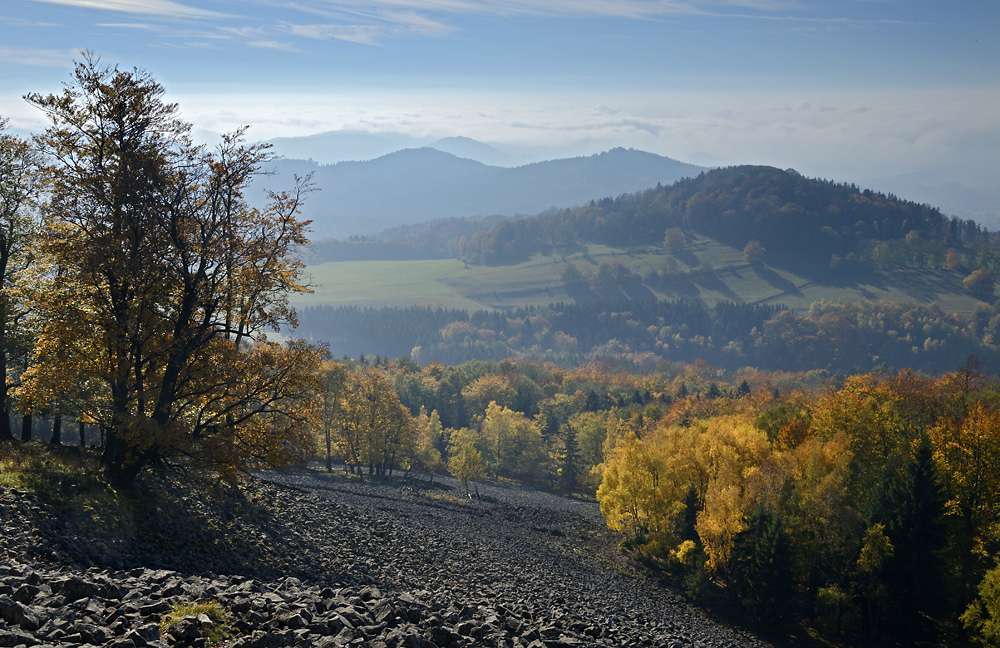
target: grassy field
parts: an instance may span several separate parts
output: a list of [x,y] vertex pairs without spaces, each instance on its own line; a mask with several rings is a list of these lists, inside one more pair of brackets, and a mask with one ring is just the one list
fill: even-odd
[[[859,282],[808,279],[767,265],[752,265],[744,261],[741,251],[706,238],[694,237],[683,250],[669,252],[658,245],[642,249],[625,250],[590,244],[585,250],[566,257],[537,255],[522,263],[509,266],[469,266],[458,260],[330,262],[310,266],[307,271],[314,293],[296,297],[294,304],[300,307],[310,305],[406,306],[431,304],[460,309],[507,309],[527,305],[544,306],[553,302],[574,300],[559,278],[567,263],[573,263],[587,276],[594,275],[601,263],[618,261],[643,277],[670,264],[675,269],[669,280],[649,283],[628,295],[633,298],[675,299],[684,296],[700,299],[711,306],[721,300],[781,304],[802,313],[815,301],[854,301],[860,299],[884,299],[902,302],[937,302],[944,310],[970,313],[979,301],[962,288],[962,275],[950,271],[900,270],[867,275]],[[697,267],[713,269],[708,272],[691,272]]]

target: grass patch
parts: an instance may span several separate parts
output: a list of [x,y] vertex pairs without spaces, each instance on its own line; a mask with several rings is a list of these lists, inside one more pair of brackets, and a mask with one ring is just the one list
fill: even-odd
[[56,542],[86,555],[89,560],[101,560],[120,553],[135,535],[137,515],[135,504],[131,498],[111,488],[100,473],[97,455],[92,451],[37,442],[0,442],[0,485],[30,493],[44,506],[51,509],[47,516],[56,516],[61,524],[70,523],[74,536],[87,539],[85,543],[70,539],[63,543]]
[[31,492],[44,502],[51,504],[62,504],[72,500],[103,499],[114,496],[114,491],[101,479],[96,458],[87,451],[74,450],[37,443],[0,443],[0,485],[10,488],[15,488]]
[[429,498],[448,503],[466,505],[470,505],[473,501],[472,499],[466,496],[457,496],[446,493],[434,492],[436,493],[425,493],[424,495]]
[[202,635],[212,644],[218,644],[232,637],[233,631],[228,612],[216,601],[201,603],[178,603],[173,605],[167,613],[163,616],[159,625],[161,636],[169,634],[172,627],[188,617],[197,617],[204,615],[210,620],[211,624],[199,625]]

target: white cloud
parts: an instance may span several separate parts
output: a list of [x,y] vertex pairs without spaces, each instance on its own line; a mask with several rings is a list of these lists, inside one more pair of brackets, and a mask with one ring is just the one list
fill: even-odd
[[80,54],[79,50],[0,47],[0,60],[6,63],[39,67],[60,67],[71,68],[73,59],[78,58]]
[[272,40],[250,40],[246,43],[251,47],[298,53],[302,51],[298,48],[288,43]]
[[155,32],[162,31],[162,27],[149,23],[98,23],[98,26],[102,27],[126,29],[134,29],[144,31],[151,31]]
[[336,94],[248,93],[242,96],[192,95],[173,97],[198,128],[222,133],[244,123],[253,124],[251,138],[305,135],[338,129],[404,134],[416,137],[466,136],[538,158],[590,154],[618,146],[633,147],[691,162],[718,165],[753,163],[795,168],[806,175],[848,181],[944,168],[956,179],[977,169],[1000,167],[996,133],[1000,131],[1000,91],[926,91],[815,93],[636,93],[609,97],[605,94],[524,94],[445,92],[352,92],[341,88]]
[[317,40],[341,40],[370,45],[378,44],[380,38],[385,35],[385,31],[381,26],[372,25],[310,24],[312,25],[282,25],[277,29],[299,37]]
[[522,15],[572,17],[604,17],[645,20],[677,16],[695,16],[796,22],[804,24],[855,27],[866,25],[911,22],[901,20],[861,19],[844,16],[821,15],[820,9],[829,11],[829,5],[814,1],[808,4],[799,0],[547,0],[543,2],[536,0],[299,0],[292,2],[281,0],[269,0],[273,4],[299,11],[329,16],[348,14],[375,15],[384,11],[402,10],[417,13],[464,15],[507,16]]
[[431,37],[439,37],[447,35],[453,32],[453,28],[440,21],[433,20],[424,15],[411,11],[402,12],[387,12],[381,15],[386,20],[396,25],[399,30],[408,33]]
[[647,18],[666,15],[697,13],[702,12],[690,3],[668,0],[548,0],[542,3],[535,0],[314,0],[310,3],[295,3],[296,8],[308,10],[342,10],[367,12],[382,9],[451,14],[495,15],[503,16],[527,15],[610,16],[628,18]]
[[216,18],[225,15],[219,13],[188,6],[171,0],[31,0],[38,2],[91,9],[129,13],[154,16],[161,16],[179,18]]

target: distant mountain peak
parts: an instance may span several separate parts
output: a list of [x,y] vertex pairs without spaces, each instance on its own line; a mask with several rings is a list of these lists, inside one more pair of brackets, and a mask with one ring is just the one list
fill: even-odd
[[489,144],[463,136],[455,136],[440,139],[430,144],[429,147],[463,158],[473,160],[493,166],[504,166],[510,163],[511,158],[507,153]]
[[[312,172],[317,192],[308,197],[301,214],[312,221],[315,240],[374,234],[385,229],[445,218],[534,215],[553,208],[571,207],[596,199],[639,191],[696,175],[704,169],[651,153],[621,148],[589,156],[534,163],[516,167],[493,165],[432,146],[399,148],[363,162],[351,161],[325,165],[293,159],[277,160],[271,165],[278,174],[259,178],[254,184],[260,191],[285,189],[293,172],[302,175]],[[490,147],[471,140],[458,140],[463,144]]]

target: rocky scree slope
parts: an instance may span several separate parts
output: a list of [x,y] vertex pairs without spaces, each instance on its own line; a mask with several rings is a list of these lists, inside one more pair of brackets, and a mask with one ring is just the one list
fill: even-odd
[[[42,503],[25,491],[0,488],[0,646],[107,646],[115,648],[205,648],[211,644],[255,648],[366,646],[381,647],[490,646],[548,648],[579,646],[749,647],[763,645],[751,635],[718,625],[638,576],[630,575],[613,534],[607,531],[595,505],[520,488],[483,485],[478,501],[462,497],[454,481],[428,488],[423,482],[370,482],[318,473],[263,475],[244,487],[203,495],[204,485],[160,477],[143,486],[158,508],[112,524],[101,523],[99,511],[85,516]],[[195,602],[207,603],[217,614],[180,607]]]

